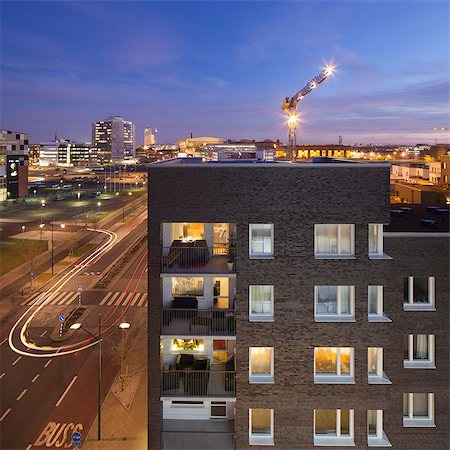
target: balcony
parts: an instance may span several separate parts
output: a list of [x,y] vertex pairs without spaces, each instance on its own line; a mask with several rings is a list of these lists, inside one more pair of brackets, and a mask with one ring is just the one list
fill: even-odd
[[199,240],[184,242],[180,240],[173,240],[171,247],[162,247],[162,260],[161,273],[185,274],[194,273],[217,274],[226,274],[235,273],[234,251],[230,253],[230,247],[224,244],[208,246],[205,240]]
[[235,450],[234,420],[186,420],[164,419],[162,433],[162,450],[189,450],[193,449],[200,450]]
[[204,310],[175,308],[177,309],[165,309],[161,310],[161,335],[182,336],[235,336],[236,330],[235,311],[231,309],[210,309]]
[[212,370],[162,370],[161,373],[160,393],[161,397],[216,397],[233,398],[236,396],[235,391],[235,370]]

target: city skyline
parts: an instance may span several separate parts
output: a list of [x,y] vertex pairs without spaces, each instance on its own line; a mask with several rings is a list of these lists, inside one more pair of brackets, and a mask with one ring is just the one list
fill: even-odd
[[298,143],[337,143],[339,134],[343,136],[344,144],[365,143],[403,144],[449,142],[449,133],[432,131],[432,127],[447,127],[449,95],[448,26],[449,5],[444,2],[361,2],[287,2],[280,4],[266,3],[180,2],[174,9],[172,2],[108,2],[107,10],[104,2],[9,2],[2,4],[3,76],[2,128],[29,132],[31,142],[47,141],[56,134],[77,141],[90,141],[90,123],[108,116],[119,115],[135,123],[139,145],[145,126],[158,127],[158,142],[164,143],[190,136],[216,136],[228,139],[287,139],[281,104],[284,97],[293,95],[327,63],[337,64],[337,74],[299,106],[302,119]]

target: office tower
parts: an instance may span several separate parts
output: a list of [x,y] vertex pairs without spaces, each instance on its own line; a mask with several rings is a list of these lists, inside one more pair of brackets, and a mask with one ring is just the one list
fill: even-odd
[[134,156],[135,140],[135,128],[133,123],[125,120],[121,117],[117,116],[113,116],[101,121],[92,123],[92,143],[97,149],[97,156],[100,163],[108,164],[114,161],[119,161],[132,158]]
[[0,177],[2,180],[0,183],[0,199],[24,197],[28,195],[28,134],[14,131],[4,130],[0,130]]
[[150,147],[156,144],[156,128],[154,133],[151,128],[145,128],[144,131],[144,147]]
[[389,165],[338,161],[325,163],[201,162],[193,158],[156,163],[149,168],[149,299],[148,321],[149,337],[149,447],[153,449],[205,448],[248,449],[261,445],[293,450],[335,446],[361,448],[391,446],[396,449],[449,449],[448,419],[449,375],[449,233],[414,230],[410,232],[383,231],[390,220],[389,189]]

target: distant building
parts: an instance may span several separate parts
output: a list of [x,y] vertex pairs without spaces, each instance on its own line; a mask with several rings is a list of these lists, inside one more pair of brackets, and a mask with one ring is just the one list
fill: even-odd
[[[353,150],[350,146],[339,145],[329,144],[331,145],[323,144],[318,145],[316,144],[303,145],[297,145],[296,149],[296,153],[295,157],[298,159],[310,159],[316,157],[339,157],[346,158],[350,157]],[[287,151],[287,156],[292,152]],[[280,151],[279,155],[283,157]]]
[[445,156],[449,153],[450,149],[449,145],[445,144],[437,144],[430,147],[428,154],[433,160],[438,161],[441,156]]
[[74,142],[66,141],[59,144],[58,149],[58,166],[86,166],[96,164],[97,160],[97,152],[96,148],[89,143],[80,143]]
[[154,132],[153,131],[151,128],[145,128],[144,131],[144,147],[150,147],[156,144],[156,128]]
[[229,141],[227,143],[215,144],[209,144],[205,146],[205,159],[209,161],[219,161],[237,159],[241,159],[263,161],[274,161],[277,144],[272,141],[268,142],[266,141],[262,142],[248,141],[233,142]]
[[32,165],[38,165],[39,163],[41,147],[40,144],[30,144],[29,147],[29,164]]
[[43,167],[56,166],[58,165],[58,150],[60,142],[64,142],[64,140],[58,139],[55,135],[55,139],[53,141],[43,142],[39,143],[40,150],[39,151],[39,166]]
[[430,162],[429,167],[429,181],[435,184],[439,184],[450,185],[450,155],[443,155],[436,161]]
[[118,116],[113,116],[101,121],[92,123],[92,144],[97,148],[97,157],[99,163],[110,163],[113,161],[128,159],[134,157],[135,139],[135,127],[133,123]]
[[176,142],[177,147],[180,152],[184,152],[190,155],[194,155],[198,150],[203,149],[209,144],[220,144],[225,141],[221,138],[211,137],[207,137],[192,137],[184,139],[178,140]]
[[391,167],[391,180],[405,181],[413,183],[423,179],[428,181],[429,177],[429,168],[424,164],[417,163],[411,162],[412,163],[400,164],[393,164]]
[[16,198],[28,196],[28,134],[14,131],[4,130],[0,130],[0,199],[4,200],[8,198]]

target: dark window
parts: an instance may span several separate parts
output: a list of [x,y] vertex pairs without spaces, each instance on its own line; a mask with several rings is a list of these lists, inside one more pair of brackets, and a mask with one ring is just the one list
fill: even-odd
[[19,140],[20,140],[20,134],[16,134],[16,139]]
[[28,140],[24,140],[24,144],[27,145],[28,145],[29,141]]
[[428,303],[429,299],[428,298],[428,278],[424,277],[422,277],[418,278],[414,277],[413,286],[413,302],[416,303]]
[[20,145],[20,150],[24,150],[24,145]]
[[407,360],[409,359],[409,336],[407,335],[405,336],[404,337],[404,359]]
[[14,152],[16,150],[16,146],[17,145],[13,144],[12,143],[11,148]]

